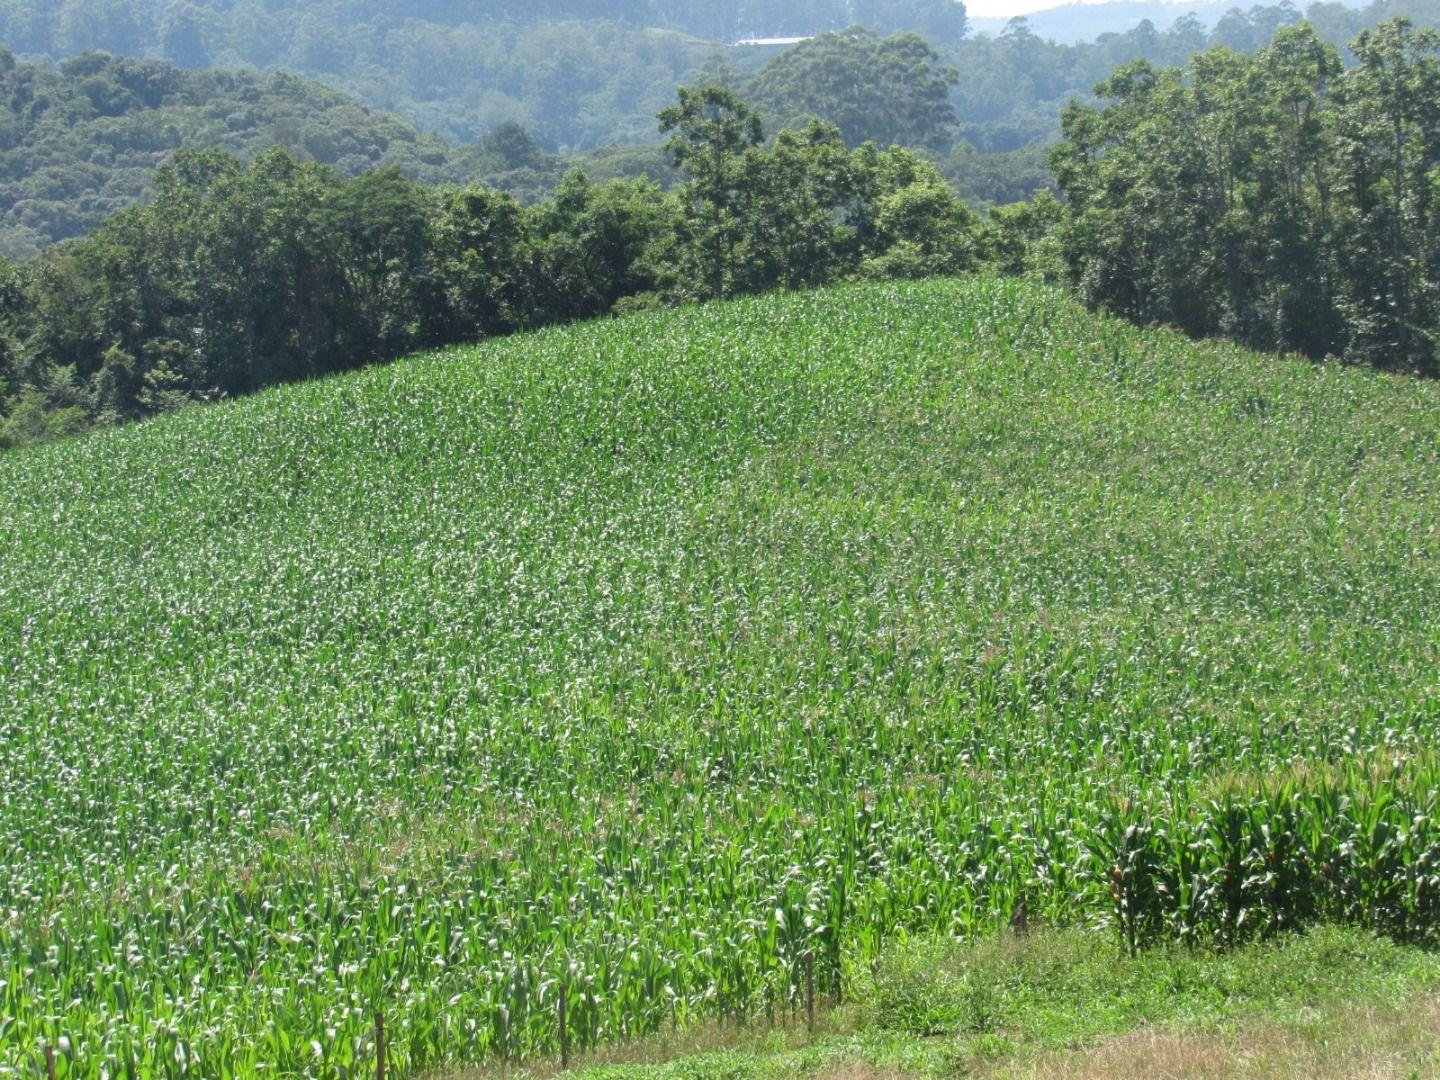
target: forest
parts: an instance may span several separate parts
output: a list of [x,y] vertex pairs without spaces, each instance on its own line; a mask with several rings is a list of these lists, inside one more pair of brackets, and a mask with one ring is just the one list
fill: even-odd
[[[617,148],[572,160],[546,151],[515,123],[459,149],[292,76],[183,71],[162,62],[85,57],[53,73],[4,55],[0,76],[24,129],[4,160],[15,185],[6,220],[42,239],[104,222],[70,243],[15,253],[40,257],[0,267],[0,442],[17,445],[372,362],[420,348],[626,310],[862,278],[917,277],[980,266],[1067,282],[1090,304],[1202,336],[1222,335],[1256,346],[1434,375],[1440,287],[1440,93],[1435,32],[1399,18],[1333,46],[1337,12],[1297,23],[1283,7],[1230,18],[1187,54],[1184,23],[1157,38],[1180,62],[1126,61],[1060,114],[1058,143],[1006,158],[1034,171],[1034,183],[991,199],[1015,178],[972,145],[954,95],[976,87],[919,34],[847,29],[778,53],[751,75],[714,62],[659,113],[656,148]],[[984,48],[1086,55],[1038,41],[1018,24]],[[112,155],[65,154],[66,131],[94,145],[110,138]],[[100,177],[83,199],[66,199],[66,183]],[[1272,31],[1257,51],[1241,31]]]
[[[0,5],[0,41],[24,57],[55,61],[91,51],[165,60],[187,68],[251,66],[261,70],[286,70],[315,77],[456,142],[474,142],[506,120],[522,123],[548,148],[576,152],[606,142],[644,141],[651,138],[654,115],[710,53],[745,36],[809,35],[863,24],[884,33],[913,29],[940,43],[959,41],[965,28],[964,7],[949,0],[787,0],[783,3],[599,2],[592,0],[546,3],[396,3],[385,0],[331,0],[325,3],[271,2],[146,4],[133,0],[5,0]],[[741,63],[753,66],[775,50],[751,50]]]
[[[222,45],[240,7],[208,12],[201,36],[165,35],[163,19],[104,0],[58,7],[53,20],[34,20],[32,8],[0,2],[0,239],[0,253],[24,261],[45,244],[84,233],[113,211],[148,196],[152,171],[177,148],[224,148],[246,160],[276,144],[303,160],[330,164],[347,177],[392,163],[414,181],[485,184],[531,203],[547,195],[573,165],[600,179],[647,176],[668,188],[677,178],[660,148],[654,118],[680,84],[723,84],[757,107],[771,132],[801,117],[835,122],[851,146],[869,138],[919,149],[975,209],[1017,202],[1054,183],[1044,158],[1060,136],[1060,115],[1070,100],[1093,101],[1093,87],[1133,59],[1174,67],[1214,44],[1253,54],[1301,14],[1288,3],[1229,13],[1210,29],[1188,17],[1163,30],[1148,23],[1086,43],[1056,46],[1016,19],[996,36],[937,33],[932,20],[866,14],[878,30],[849,27],[787,49],[718,49],[689,38],[676,53],[677,33],[604,20],[562,23],[542,18],[450,28],[414,46],[411,68],[386,47],[376,69],[396,85],[383,93],[355,62],[333,73],[295,56]],[[1396,12],[1425,27],[1438,23],[1435,0],[1380,1],[1364,9],[1316,3],[1305,16],[1321,38],[1339,46]],[[265,8],[264,40],[284,40],[291,8]],[[325,23],[325,40],[361,39],[366,24]],[[803,17],[780,5],[773,26]],[[402,85],[410,68],[423,74],[424,87]],[[331,8],[309,6],[306,19],[324,20]],[[491,105],[478,104],[470,86],[484,86]],[[890,31],[906,21],[922,25],[922,33]],[[618,79],[608,90],[591,84],[601,76]],[[124,30],[138,18],[149,30]],[[423,24],[410,12],[409,33]]]
[[[554,3],[406,3],[393,0],[250,0],[156,4],[132,0],[0,0],[0,41],[21,58],[52,66],[92,50],[198,68],[283,70],[314,78],[457,144],[473,143],[505,122],[519,123],[547,150],[575,153],[607,143],[656,142],[652,117],[671,100],[675,87],[728,67],[736,78],[752,76],[781,51],[731,45],[745,36],[816,35],[862,25],[883,36],[917,31],[961,77],[950,88],[962,137],[980,151],[1014,150],[1058,135],[1058,113],[1071,96],[1085,96],[1117,67],[1136,59],[1174,66],[1212,43],[1251,53],[1268,42],[1275,29],[1303,18],[1290,2],[1231,11],[1211,30],[1192,18],[1168,27],[1143,22],[1136,30],[1081,44],[1056,45],[1032,33],[1022,20],[993,35],[967,34],[964,6],[951,0],[792,0],[763,4],[748,0],[719,3],[571,0]],[[1422,26],[1440,24],[1440,0],[1378,0],[1362,9],[1329,0],[1303,12],[1326,40],[1340,47],[1361,30],[1403,14]]]
[[1072,105],[1064,116],[1064,140],[1051,159],[1066,203],[1058,238],[1071,279],[1087,300],[1137,319],[1180,327],[1194,336],[1226,336],[1268,349],[1369,360],[1393,368],[1440,374],[1440,36],[1397,19],[1350,42],[1351,67],[1307,25],[1283,29],[1253,58],[1218,48],[1195,56],[1184,69],[1156,69],[1142,62],[1127,66],[1098,88],[1102,106]]
[[569,159],[545,150],[518,123],[503,123],[474,143],[458,145],[418,130],[393,115],[371,109],[321,83],[281,71],[262,76],[254,71],[186,70],[167,63],[89,53],[51,69],[19,61],[0,46],[0,97],[9,107],[0,113],[0,253],[21,262],[34,257],[45,245],[87,233],[113,212],[152,196],[154,172],[179,149],[220,149],[246,161],[275,146],[301,160],[332,166],[345,178],[392,165],[408,178],[429,184],[477,182],[508,191],[527,203],[552,192],[571,166],[580,165],[592,176],[650,175],[669,185],[674,176],[658,147],[603,147]]

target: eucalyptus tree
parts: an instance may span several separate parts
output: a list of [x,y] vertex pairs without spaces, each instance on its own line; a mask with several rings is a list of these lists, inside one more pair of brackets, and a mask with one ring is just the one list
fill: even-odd
[[1440,62],[1440,36],[1432,31],[1416,31],[1408,20],[1396,19],[1371,32],[1362,32],[1350,46],[1358,64],[1338,88],[1331,122],[1340,210],[1335,229],[1336,250],[1344,285],[1342,304],[1357,352],[1431,372],[1440,371],[1436,337],[1440,310]]
[[835,124],[851,148],[872,140],[882,147],[893,145],[947,150],[955,138],[956,114],[949,93],[960,77],[955,69],[940,64],[938,52],[914,32],[885,37],[858,25],[840,33],[823,34],[784,52],[771,61],[756,78],[750,92],[765,109],[786,124],[813,117]]

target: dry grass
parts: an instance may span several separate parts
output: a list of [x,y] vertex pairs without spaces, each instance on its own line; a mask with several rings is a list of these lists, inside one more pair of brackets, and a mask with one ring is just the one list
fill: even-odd
[[[1256,1019],[1212,1029],[1193,1030],[1154,1028],[1118,1036],[1081,1049],[1047,1054],[1020,1062],[1012,1059],[977,1068],[978,1075],[1007,1080],[1203,1080],[1218,1077],[1243,1077],[1252,1080],[1390,1080],[1394,1078],[1440,1078],[1440,995],[1430,994],[1395,1009],[1361,1004],[1332,1004],[1280,1020]],[[773,1062],[765,1075],[785,1075],[782,1060],[812,1041],[803,1030],[747,1030],[710,1025],[662,1039],[609,1047],[585,1056],[576,1066],[582,1075],[595,1067],[648,1076],[648,1066],[724,1053],[750,1055]],[[856,1060],[801,1063],[792,1056],[797,1073],[813,1080],[906,1080],[934,1074],[929,1070],[913,1073],[899,1067]],[[553,1061],[516,1068],[497,1065],[435,1075],[433,1080],[541,1080],[565,1075]],[[828,1016],[817,1040],[852,1033],[855,1019],[843,1010]],[[966,1074],[980,1062],[970,1057]]]
[[884,1068],[862,1063],[849,1063],[826,1068],[815,1075],[816,1080],[907,1080],[908,1074],[889,1068]]
[[1440,1077],[1440,996],[1429,995],[1403,1008],[1385,1009],[1358,1003],[1313,1009],[1287,1021],[1252,1021],[1222,1030],[1196,1032],[1153,1030],[1124,1035],[1082,1050],[1047,1056],[1021,1067],[1002,1068],[997,1074],[1009,1077],[1043,1077],[1058,1080],[1192,1080],[1217,1077],[1282,1078],[1302,1076],[1310,1080],[1377,1080],[1400,1077]]
[[[429,1080],[545,1080],[597,1068],[644,1067],[720,1054],[745,1054],[763,1058],[795,1052],[818,1042],[854,1035],[863,1021],[863,1011],[847,1006],[822,1009],[817,1002],[815,1034],[807,1033],[803,1014],[798,1014],[793,1022],[783,1015],[773,1027],[762,1021],[741,1025],[710,1021],[694,1023],[680,1030],[633,1041],[608,1043],[574,1056],[571,1073],[561,1071],[558,1061],[533,1062],[520,1066],[494,1062],[454,1071],[432,1073]],[[904,1080],[904,1074],[875,1068],[860,1062],[840,1062],[823,1072],[807,1074],[825,1080]]]

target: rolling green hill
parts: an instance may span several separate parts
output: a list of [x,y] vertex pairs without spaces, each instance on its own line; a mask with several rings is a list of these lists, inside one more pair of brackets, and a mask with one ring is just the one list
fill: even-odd
[[41,1043],[61,1045],[65,1075],[372,1075],[374,1011],[386,1014],[394,1070],[553,1052],[560,992],[576,1048],[689,1023],[795,1009],[811,967],[820,996],[862,985],[902,934],[994,936],[1024,903],[1030,921],[1093,929],[1107,947],[1227,946],[1318,923],[1346,922],[1403,940],[1433,941],[1440,926],[1440,517],[1440,385],[1268,357],[1086,314],[1057,290],[976,277],[773,296],[549,330],[277,390],[0,458],[0,937],[0,1067],[36,1067]]
[[188,71],[163,63],[89,54],[51,70],[17,61],[0,46],[0,244],[0,255],[27,259],[45,244],[83,234],[109,215],[150,195],[153,171],[181,147],[224,149],[246,159],[276,145],[303,159],[323,162],[349,177],[392,165],[413,179],[431,183],[481,180],[521,188],[553,185],[563,168],[531,145],[527,161],[508,159],[499,136],[475,146],[457,147],[319,84],[287,73],[264,76],[252,72]]

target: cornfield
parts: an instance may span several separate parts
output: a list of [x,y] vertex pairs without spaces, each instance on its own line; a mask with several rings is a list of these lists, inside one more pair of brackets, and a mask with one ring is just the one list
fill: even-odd
[[1129,951],[1163,938],[1215,949],[1318,921],[1350,921],[1422,941],[1440,933],[1440,385],[1256,355],[1086,314],[1057,292],[1015,281],[979,278],[768,297],[542,332],[264,393],[0,460],[0,1076],[41,1074],[51,1046],[59,1077],[373,1076],[375,1014],[384,1013],[392,1076],[448,1062],[556,1053],[559,995],[576,1049],[696,1020],[786,1014],[803,1006],[808,959],[819,994],[838,995],[904,933],[997,934],[1024,897],[1030,920],[1090,924]]

